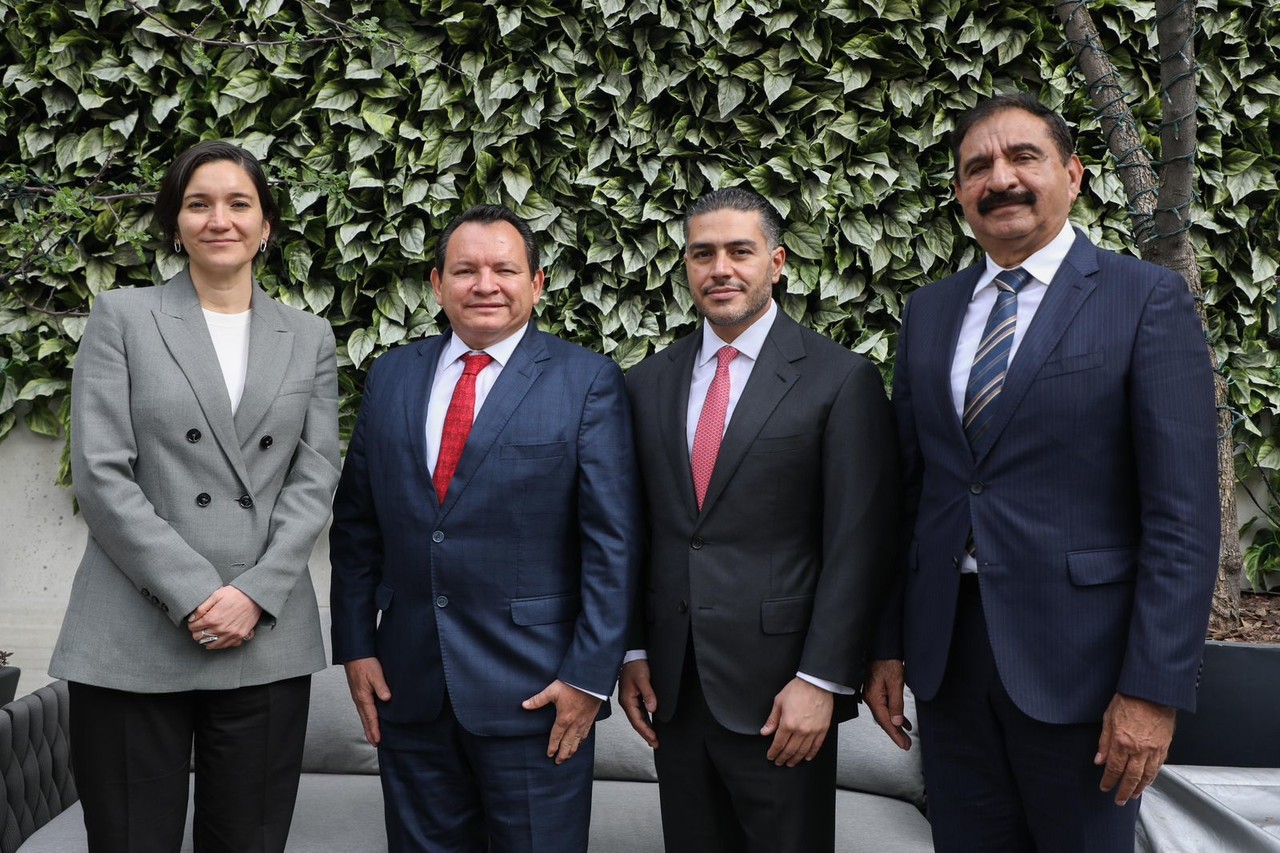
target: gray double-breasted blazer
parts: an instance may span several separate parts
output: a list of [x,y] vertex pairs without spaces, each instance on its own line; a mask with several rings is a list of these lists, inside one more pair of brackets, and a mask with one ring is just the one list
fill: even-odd
[[[78,500],[90,532],[49,670],[52,676],[136,693],[235,688],[311,673],[326,665],[308,557],[327,519],[339,472],[335,340],[327,321],[272,300],[254,284],[247,374],[242,399],[234,414],[195,288],[185,270],[163,286],[105,292],[98,296],[78,349],[72,384],[72,471]],[[194,642],[185,626],[185,617],[217,589],[229,582],[264,608],[254,641],[232,649],[209,651]]]

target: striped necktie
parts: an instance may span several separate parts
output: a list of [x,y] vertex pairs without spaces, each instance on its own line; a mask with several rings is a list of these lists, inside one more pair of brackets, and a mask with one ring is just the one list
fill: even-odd
[[1032,278],[1022,267],[1014,270],[1004,270],[994,279],[998,290],[996,300],[988,319],[974,359],[966,388],[963,423],[970,445],[974,445],[990,424],[994,411],[992,404],[1000,393],[1007,371],[1017,320],[1017,294]]

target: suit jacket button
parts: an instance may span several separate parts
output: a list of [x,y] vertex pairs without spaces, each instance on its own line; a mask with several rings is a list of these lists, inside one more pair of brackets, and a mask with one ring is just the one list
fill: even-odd
[[242,496],[237,500],[240,506],[247,509],[253,507],[254,503],[251,497],[247,494]]
[[147,588],[143,588],[139,591],[144,598],[149,599],[151,594]]
[[686,600],[681,600],[677,606],[678,613],[683,614],[687,613],[688,609],[688,604]]
[[198,507],[207,507],[211,502],[211,498],[209,494],[201,492],[203,493],[198,494],[195,501]]
[[445,538],[445,534],[439,530],[435,530],[432,535],[432,541],[436,543],[443,542]]
[[267,449],[271,447],[273,443],[273,437],[270,435],[266,435],[261,438],[259,443],[261,449]]
[[186,434],[186,440],[191,443],[196,443],[201,439],[202,433],[197,429],[192,428]]
[[442,608],[447,607],[449,603],[449,599],[444,595],[439,595],[435,600],[437,607]]
[[696,550],[702,548],[704,544],[704,540],[700,537],[695,537],[691,542],[691,547]]
[[972,494],[976,495],[980,494],[984,491],[985,485],[981,482],[975,482],[970,485],[969,489]]

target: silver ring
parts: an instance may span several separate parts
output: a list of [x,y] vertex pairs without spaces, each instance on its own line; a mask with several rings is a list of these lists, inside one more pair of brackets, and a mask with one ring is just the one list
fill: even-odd
[[202,629],[201,633],[201,637],[211,637],[216,636],[209,633],[206,629]]
[[207,645],[218,641],[219,638],[215,635],[208,635],[198,640],[199,644],[203,645]]

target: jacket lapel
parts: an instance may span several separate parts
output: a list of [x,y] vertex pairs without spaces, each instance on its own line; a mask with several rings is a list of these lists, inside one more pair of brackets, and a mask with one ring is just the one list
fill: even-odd
[[748,381],[731,417],[719,450],[700,516],[704,517],[709,513],[766,421],[800,376],[793,364],[806,356],[798,325],[779,310]]
[[183,270],[163,286],[160,309],[152,311],[159,332],[176,363],[187,379],[216,441],[246,488],[250,487],[250,481],[241,455],[225,381],[194,286],[187,271]]
[[672,473],[671,480],[676,490],[675,499],[688,509],[690,519],[697,515],[687,435],[687,423],[690,389],[694,364],[701,345],[702,335],[700,330],[671,344],[663,353],[667,360],[659,393],[659,417],[661,445],[666,451],[666,457]]
[[940,402],[941,415],[946,421],[954,439],[962,446],[969,446],[960,416],[955,407],[951,384],[951,369],[968,305],[972,299],[975,286],[986,264],[980,262],[956,276],[942,296],[938,316],[942,318],[943,333],[933,345],[941,368],[932,373],[936,385],[930,389],[931,399]]
[[442,512],[447,513],[465,491],[470,479],[490,452],[497,439],[527,393],[543,371],[543,365],[550,357],[541,333],[531,320],[529,327],[496,381],[477,415],[448,489]]
[[1007,425],[1048,356],[1054,350],[1081,307],[1097,286],[1096,272],[1098,268],[1096,247],[1077,229],[1077,237],[1046,291],[1043,299],[1012,360],[1001,392],[992,405],[996,406],[990,426],[973,449],[975,461],[979,461],[988,453]]
[[283,312],[279,304],[267,296],[255,282],[250,323],[248,360],[244,391],[234,416],[235,431],[242,446],[248,441],[278,395],[291,358],[294,339],[294,334],[284,321]]
[[430,392],[441,353],[449,338],[449,334],[443,334],[415,344],[415,358],[404,378],[404,388],[393,389],[402,397],[405,428],[419,480],[434,498],[435,493],[430,469],[427,462],[426,437],[426,424]]

